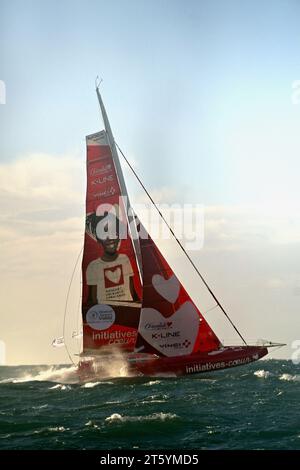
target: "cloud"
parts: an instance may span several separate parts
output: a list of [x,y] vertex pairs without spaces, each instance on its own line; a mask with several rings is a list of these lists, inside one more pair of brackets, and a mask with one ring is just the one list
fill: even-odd
[[[85,186],[85,162],[70,156],[55,156],[42,154],[25,156],[14,161],[0,165],[0,232],[1,254],[0,286],[1,310],[0,324],[1,338],[6,344],[8,363],[20,363],[67,362],[65,351],[52,351],[51,342],[54,337],[61,335],[63,312],[67,289],[76,258],[83,242]],[[76,278],[76,286],[70,304],[70,311],[77,312],[78,298],[80,294],[80,272]],[[76,325],[72,325],[71,329],[76,329]]]
[[277,213],[270,211],[268,207],[252,206],[253,207],[232,205],[233,206],[208,206],[205,210],[205,242],[209,248],[220,250],[231,250],[248,248],[258,244],[262,245],[300,243],[300,216],[296,212],[292,218],[290,213],[285,214],[281,212]]
[[80,240],[84,225],[84,176],[85,172],[84,163],[78,159],[67,156],[54,156],[42,154],[35,154],[26,156],[15,161],[0,165],[0,241],[4,251],[2,258],[2,267],[8,274],[13,268],[14,272],[19,271],[23,260],[27,270],[33,271],[36,262],[48,256],[47,268],[51,267],[55,261],[54,252],[70,251],[76,239]]

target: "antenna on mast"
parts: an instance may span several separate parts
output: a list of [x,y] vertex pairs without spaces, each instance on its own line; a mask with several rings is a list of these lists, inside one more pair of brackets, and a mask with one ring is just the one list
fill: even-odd
[[99,78],[98,74],[95,80],[95,87],[97,91],[100,85],[103,81],[103,79],[101,78]]

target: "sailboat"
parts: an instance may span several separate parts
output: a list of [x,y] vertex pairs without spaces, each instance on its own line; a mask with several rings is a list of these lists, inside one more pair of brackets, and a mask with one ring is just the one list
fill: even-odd
[[[169,374],[178,376],[211,372],[254,362],[268,354],[268,348],[283,345],[278,343],[264,342],[249,346],[187,253],[185,253],[191,263],[191,268],[195,269],[214,300],[241,339],[241,345],[225,346],[208,323],[146,230],[136,216],[131,206],[117,150],[127,159],[115,141],[97,83],[96,90],[105,129],[86,137],[87,155],[86,223],[82,265],[82,306],[83,346],[78,365],[79,376],[83,379],[95,376],[115,357],[121,357],[129,373],[148,376]],[[171,231],[181,248],[185,250],[170,227]],[[155,203],[147,191],[153,205]]]

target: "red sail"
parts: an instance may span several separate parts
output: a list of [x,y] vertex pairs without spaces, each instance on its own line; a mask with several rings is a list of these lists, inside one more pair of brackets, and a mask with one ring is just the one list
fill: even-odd
[[83,321],[83,353],[89,352],[96,353],[99,348],[117,346],[129,351],[133,350],[136,342],[140,311],[141,287],[138,269],[132,241],[129,235],[124,199],[120,187],[119,181],[106,131],[87,136],[87,186],[86,209],[86,227],[82,265],[83,287],[82,309]]
[[188,355],[200,351],[206,352],[219,349],[221,343],[198,309],[195,305],[182,285],[179,281],[151,238],[140,240],[143,269],[143,298],[139,329],[139,334],[136,346],[136,351],[148,353],[154,353],[161,356],[177,356]]

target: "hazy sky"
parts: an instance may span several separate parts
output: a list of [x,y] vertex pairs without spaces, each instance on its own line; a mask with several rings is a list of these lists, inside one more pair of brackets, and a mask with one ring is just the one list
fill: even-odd
[[[291,357],[291,342],[300,338],[300,191],[299,187],[300,153],[300,102],[292,86],[300,77],[300,3],[295,0],[237,1],[129,0],[109,1],[27,1],[0,0],[0,79],[6,84],[6,104],[0,104],[0,230],[1,252],[0,291],[0,339],[6,343],[7,363],[53,363],[66,361],[65,352],[51,348],[52,339],[61,334],[65,298],[73,266],[83,241],[85,186],[85,136],[102,128],[94,86],[96,75],[103,77],[101,89],[116,139],[158,202],[205,204],[205,242],[202,250],[190,254],[212,285],[247,339],[265,338],[289,343],[273,357]],[[160,245],[174,269],[202,310],[210,306],[199,287],[199,281],[172,243],[162,241]],[[72,288],[70,310],[76,324],[80,291],[79,270]],[[231,338],[222,318],[213,312],[206,315],[221,338]],[[142,200],[142,195],[125,169],[133,204]]]

